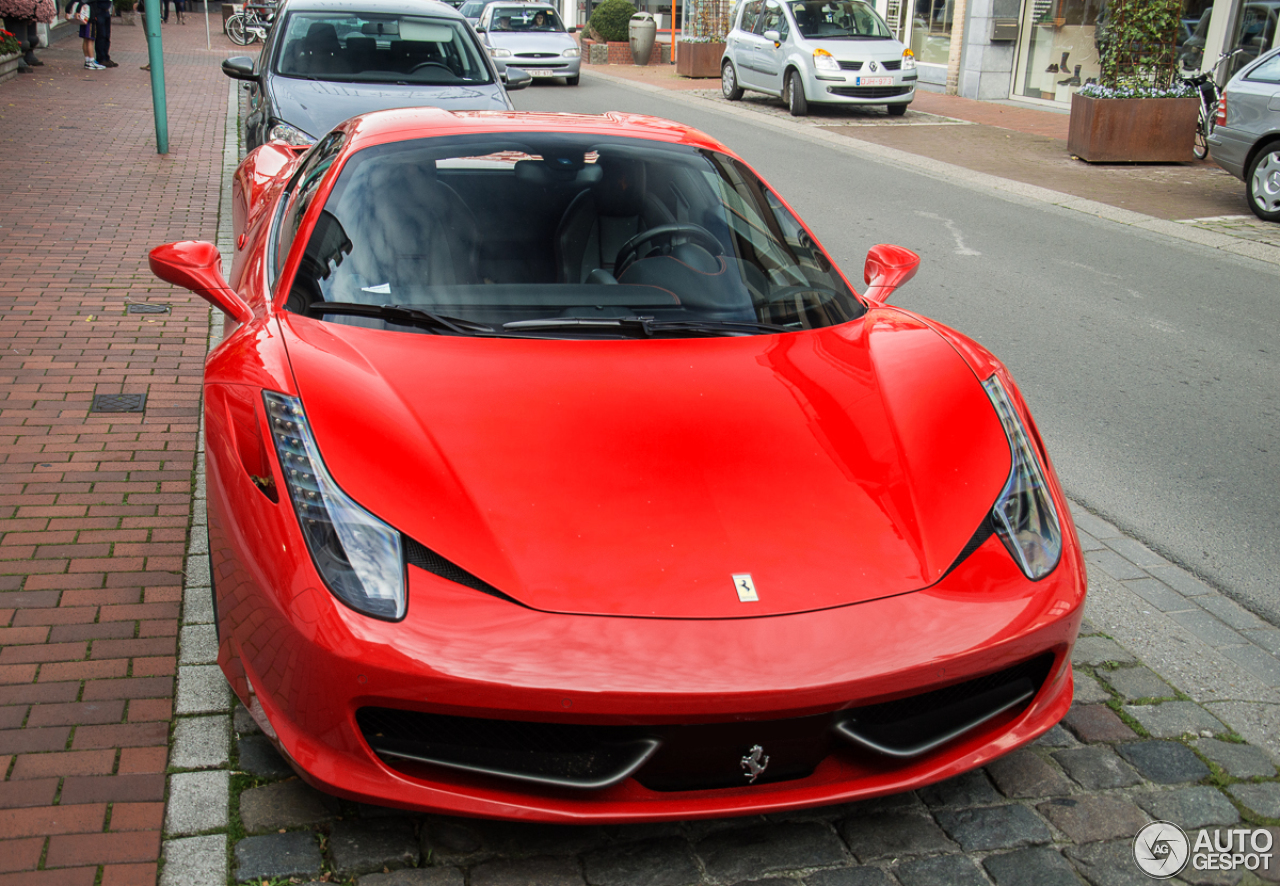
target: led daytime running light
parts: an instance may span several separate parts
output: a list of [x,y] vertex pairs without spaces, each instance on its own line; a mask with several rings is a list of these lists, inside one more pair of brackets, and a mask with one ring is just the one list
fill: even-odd
[[995,375],[983,383],[1006,433],[1012,457],[1010,474],[992,512],[997,534],[1027,577],[1038,581],[1052,572],[1061,558],[1062,540],[1061,525],[1041,466],[1024,427],[1005,390]]
[[401,537],[398,532],[360,506],[341,489],[327,472],[299,399],[264,390],[264,400],[272,438],[293,506],[313,561],[330,590],[347,605],[363,614],[386,620],[398,620],[404,616],[407,606]]

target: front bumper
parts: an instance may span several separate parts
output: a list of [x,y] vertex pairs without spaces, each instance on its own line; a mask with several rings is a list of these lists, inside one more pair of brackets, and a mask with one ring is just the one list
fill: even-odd
[[[991,538],[940,583],[925,590],[836,609],[777,617],[707,620],[613,618],[542,613],[462,586],[410,566],[408,615],[399,623],[378,622],[348,609],[328,592],[311,563],[286,496],[274,502],[249,479],[262,468],[250,464],[216,394],[207,398],[210,539],[219,626],[219,662],[239,698],[307,781],[326,791],[363,802],[475,816],[574,823],[709,818],[825,805],[908,790],[973,769],[1037,737],[1063,717],[1071,702],[1070,650],[1079,626],[1085,591],[1083,562],[1070,534],[1060,566],[1040,583],[1026,581],[996,538]],[[358,711],[376,708],[473,719],[661,729],[697,724],[727,724],[743,735],[773,735],[777,721],[841,717],[852,708],[895,700],[970,680],[1047,655],[1047,673],[1031,700],[930,751],[903,760],[840,743],[807,774],[782,781],[690,790],[653,789],[632,776],[591,791],[531,783],[379,757],[356,720]],[[735,748],[727,764],[732,773],[754,746]],[[761,756],[779,753],[773,739],[765,737]]]
[[580,75],[581,57],[567,58],[562,57],[547,59],[524,59],[518,56],[503,60],[510,67],[515,67],[525,71],[536,79],[564,77],[574,77]]
[[[872,74],[864,70],[857,71],[819,72],[811,70],[804,72],[806,97],[812,102],[857,105],[909,104],[914,98],[917,79],[915,71]],[[869,78],[876,80],[891,80],[889,84],[862,85]]]

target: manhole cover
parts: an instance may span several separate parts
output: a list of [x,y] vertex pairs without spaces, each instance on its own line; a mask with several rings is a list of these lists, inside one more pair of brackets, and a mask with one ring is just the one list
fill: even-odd
[[129,303],[127,307],[127,313],[134,314],[158,314],[169,313],[171,307],[167,304],[149,303]]
[[102,394],[94,396],[90,412],[109,413],[119,413],[144,412],[147,394]]

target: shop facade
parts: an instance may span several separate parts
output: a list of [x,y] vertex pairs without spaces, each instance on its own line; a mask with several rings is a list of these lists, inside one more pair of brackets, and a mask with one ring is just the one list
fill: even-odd
[[[1100,76],[1099,19],[1105,21],[1106,0],[875,0],[875,5],[899,39],[915,52],[921,83],[946,91],[950,75],[955,93],[980,100],[1018,99],[1068,109],[1073,91]],[[1182,27],[1178,41],[1179,59],[1185,71],[1209,69],[1224,51],[1242,50],[1222,71],[1222,82],[1249,61],[1277,44],[1277,19],[1280,14],[1280,0],[1183,0]]]

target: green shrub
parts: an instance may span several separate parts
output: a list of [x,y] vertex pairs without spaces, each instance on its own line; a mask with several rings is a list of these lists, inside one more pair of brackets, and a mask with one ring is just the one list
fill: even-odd
[[629,0],[604,0],[594,11],[589,21],[589,27],[607,42],[625,42],[629,40],[629,20],[638,10]]

